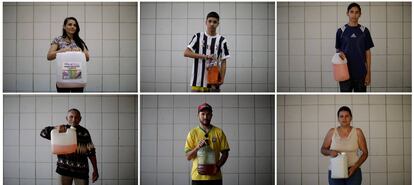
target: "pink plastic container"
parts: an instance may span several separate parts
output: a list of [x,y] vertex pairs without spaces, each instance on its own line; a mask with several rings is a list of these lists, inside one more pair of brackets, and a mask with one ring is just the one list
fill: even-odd
[[333,68],[333,75],[335,80],[338,81],[345,81],[349,79],[350,77],[349,78],[349,73],[348,69],[347,64],[332,64]]
[[345,81],[349,79],[350,78],[347,63],[347,59],[343,60],[339,57],[339,53],[337,53],[333,56],[332,61],[333,76],[336,81]]

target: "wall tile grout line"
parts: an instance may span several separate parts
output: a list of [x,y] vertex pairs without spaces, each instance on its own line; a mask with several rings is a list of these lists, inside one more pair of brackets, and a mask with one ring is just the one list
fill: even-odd
[[[250,27],[251,35],[250,33],[251,39],[250,37],[251,41],[251,49],[252,53],[251,51],[250,61],[251,59],[250,64],[253,69],[253,63],[254,47],[253,43],[254,41],[253,36],[254,38],[253,34],[254,30],[253,31],[253,26],[254,22],[253,21],[254,7],[253,3],[250,3],[251,9],[251,19],[250,17],[251,25],[251,29]],[[250,80],[250,92],[253,92],[253,70],[250,70],[251,79]]]
[[[316,123],[317,129],[317,142],[319,145],[320,136],[318,135],[320,135],[319,131],[320,127],[319,126],[320,120],[319,115],[317,118],[317,125]],[[318,178],[318,184],[322,183],[321,182],[320,175],[321,172],[319,160],[319,158],[321,157],[317,156],[318,162],[318,176],[317,174]],[[321,114],[320,113],[319,105],[320,101],[318,101],[317,104],[318,108],[316,109],[317,115]],[[316,100],[319,100],[319,96],[315,97],[318,99]]]
[[[120,28],[122,23],[121,20],[121,4],[119,3],[117,3],[118,9],[118,19],[119,23],[118,32],[119,41],[118,56],[118,73],[119,77],[118,80],[118,91],[121,91],[121,59],[122,58],[121,53],[121,28]],[[103,10],[102,12],[102,16],[103,16]],[[103,22],[104,22],[103,19],[102,17],[102,21]],[[137,63],[138,63],[138,58],[137,61],[136,59]],[[103,23],[102,23],[102,27],[103,27]],[[102,38],[103,40],[103,35]],[[138,2],[137,3],[138,5]]]
[[[369,116],[368,120],[369,118],[368,125],[369,140],[368,144],[369,142],[370,146],[372,146],[371,143],[372,143],[371,134],[371,120],[369,115],[368,118]],[[371,161],[372,160],[368,159],[370,161],[366,161],[368,162],[368,166],[371,172]],[[371,110],[370,106],[368,106],[368,114],[370,114]],[[368,175],[371,182],[371,173],[372,172],[368,173]],[[367,146],[370,151],[371,148]],[[369,102],[369,97],[367,97],[367,98]],[[353,97],[352,97],[353,99],[355,98]]]
[[37,109],[36,107],[37,103],[36,105],[37,101],[36,101],[37,96],[34,95],[33,97],[34,99],[34,118],[35,122],[34,127],[35,128],[34,131],[35,132],[34,135],[35,139],[34,137],[35,145],[34,151],[35,167],[35,183],[37,180],[37,171],[36,169],[37,165],[37,161],[36,156],[37,158],[36,150],[37,146],[36,148],[37,144],[36,125],[37,112],[36,109]]
[[[34,62],[34,60],[35,62],[34,57],[32,57],[32,67],[33,71],[32,72],[32,91],[35,92],[35,87],[34,89],[35,81],[35,77],[34,72],[35,74],[34,66],[35,68]],[[34,31],[33,31],[32,35],[33,37],[33,46],[32,51],[34,56],[35,55],[35,51],[34,42],[35,44],[34,37]],[[32,6],[32,14],[34,20],[35,15],[34,14],[34,6]],[[34,21],[35,22],[33,19],[33,21],[32,29],[34,30],[34,26],[35,24]]]
[[[100,115],[101,119],[100,126],[101,135],[102,137],[100,138],[101,140],[100,142],[102,149],[104,145],[105,144],[103,140],[103,131],[104,131],[103,126],[103,113],[102,115],[103,109],[102,104],[103,100],[103,96],[101,95],[97,98],[99,98],[101,104],[100,109]],[[103,162],[104,156],[104,155],[102,151],[102,150],[101,148],[102,156],[101,154],[102,160]],[[99,179],[100,182],[104,182],[103,181],[102,177],[101,179]],[[101,168],[103,167],[103,163],[102,162],[100,166]]]
[[[18,129],[19,129],[18,133],[19,139],[18,138],[19,144],[18,151],[19,153],[19,155],[22,150],[20,145],[21,139],[20,133],[21,127],[21,119],[20,121],[21,114],[21,110],[20,112],[21,108],[21,95],[18,95],[18,97],[19,101],[18,99],[19,106],[18,104],[19,110],[18,109],[19,113],[19,125]],[[21,184],[21,165],[20,154],[19,156],[19,168],[18,166],[19,172],[18,170],[19,174],[19,184]]]
[[405,71],[403,66],[404,66],[405,47],[404,46],[404,22],[405,24],[404,17],[404,4],[405,3],[401,4],[402,14],[403,19],[402,20],[402,26],[401,24],[402,34],[401,38],[402,42],[401,41],[402,49],[402,67],[401,78],[402,80],[401,91],[404,91],[405,87],[404,81],[404,77]]
[[155,168],[156,174],[155,184],[158,184],[158,179],[159,175],[158,174],[159,170],[158,168],[159,160],[158,162],[159,154],[158,156],[159,138],[158,140],[159,136],[158,132],[159,124],[159,116],[158,118],[159,110],[159,99],[160,95],[157,95],[156,98],[157,105],[156,106],[157,110],[156,125],[157,132],[156,133],[156,141],[155,146],[156,144],[155,151],[155,156],[157,156],[156,159],[156,164]]
[[[175,159],[174,150],[175,152],[174,148],[176,147],[172,147],[172,160],[173,158],[172,163],[172,185],[176,184],[175,183],[174,179],[175,175],[174,170],[174,161],[175,163],[174,157]],[[174,134],[175,117],[174,111],[173,109],[172,120],[173,121],[172,128],[172,145],[174,146],[175,143]],[[175,104],[175,100],[174,100],[176,95],[172,96],[172,107],[174,110]]]

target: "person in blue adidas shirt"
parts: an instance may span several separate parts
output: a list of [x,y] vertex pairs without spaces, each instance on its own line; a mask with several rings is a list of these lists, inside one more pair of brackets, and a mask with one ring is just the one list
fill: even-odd
[[337,30],[336,37],[336,43],[335,45],[337,52],[342,59],[347,59],[350,78],[349,80],[339,82],[341,92],[366,92],[366,88],[371,82],[371,53],[370,48],[374,47],[374,46],[369,30],[364,26],[359,24],[358,21],[361,15],[361,9],[359,4],[355,3],[351,3],[347,9],[347,15],[349,18],[349,22]]

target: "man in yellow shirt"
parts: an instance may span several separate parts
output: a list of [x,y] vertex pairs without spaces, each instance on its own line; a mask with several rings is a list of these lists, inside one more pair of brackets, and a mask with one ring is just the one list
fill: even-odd
[[[208,103],[204,103],[198,106],[198,118],[200,123],[198,127],[191,129],[187,136],[185,147],[185,151],[187,159],[193,161],[191,173],[192,185],[222,185],[222,174],[220,169],[225,163],[228,157],[228,154],[230,149],[228,144],[227,139],[224,133],[221,129],[210,124],[213,114],[212,108]],[[215,161],[215,165],[211,165],[212,169],[208,170],[208,174],[200,174],[199,170],[201,169],[198,163],[197,153],[203,146],[210,147],[213,152],[214,150]]]

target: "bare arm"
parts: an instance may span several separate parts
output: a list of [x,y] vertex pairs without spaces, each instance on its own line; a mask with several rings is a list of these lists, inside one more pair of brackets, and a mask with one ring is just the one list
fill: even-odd
[[97,166],[97,162],[96,157],[94,154],[93,156],[89,156],[89,158],[92,164],[93,168],[92,181],[95,182],[99,177],[98,169]]
[[222,154],[219,161],[218,160],[217,167],[219,167],[219,168],[223,166],[227,160],[229,155],[229,151],[227,150],[223,151],[220,153]]
[[197,151],[200,149],[197,147],[192,150],[186,153],[186,157],[188,161],[189,159],[189,161],[196,157],[197,155]]
[[59,50],[58,49],[58,45],[56,44],[51,44],[51,45],[48,52],[47,56],[47,60],[51,61],[52,60],[56,59],[56,54],[61,52],[70,51],[70,48],[63,48]]
[[187,48],[186,49],[184,52],[184,55],[185,57],[202,59],[210,59],[210,60],[214,58],[211,56],[200,54],[194,53],[191,49]]
[[199,144],[192,150],[186,153],[186,156],[187,160],[191,160],[196,157],[197,157],[197,151],[206,144],[206,141],[205,140],[201,140]]
[[359,128],[356,129],[358,138],[358,144],[359,148],[362,152],[362,154],[359,159],[355,164],[356,167],[360,167],[368,157],[368,152],[366,140],[364,135],[361,129]]
[[338,151],[332,150],[330,150],[331,143],[332,141],[332,137],[334,132],[334,128],[331,128],[328,132],[321,147],[321,152],[324,156],[328,156],[335,157],[338,155]]
[[363,163],[367,158],[368,156],[368,151],[365,138],[361,129],[358,128],[356,129],[358,138],[358,143],[359,149],[363,152],[359,159],[354,165],[349,168],[348,172],[348,176],[352,176],[355,172]]
[[87,50],[85,46],[83,53],[85,54],[86,61],[89,61],[89,53],[88,48]]
[[370,85],[371,81],[371,52],[370,50],[366,50],[365,55],[366,53],[366,59],[365,66],[366,64],[367,73],[365,79],[365,84],[366,86]]
[[222,60],[220,72],[221,80],[220,78],[220,83],[221,85],[224,81],[226,73],[226,60]]
[[[58,49],[58,45],[56,44],[51,44],[51,48],[50,46],[47,56],[47,60],[51,61],[52,60],[56,59],[57,52],[58,53],[69,51],[81,51],[81,49],[79,48],[73,48],[75,49],[67,48],[63,48],[59,50]],[[87,49],[85,48],[83,52],[85,55],[86,61],[89,61],[89,53]]]

